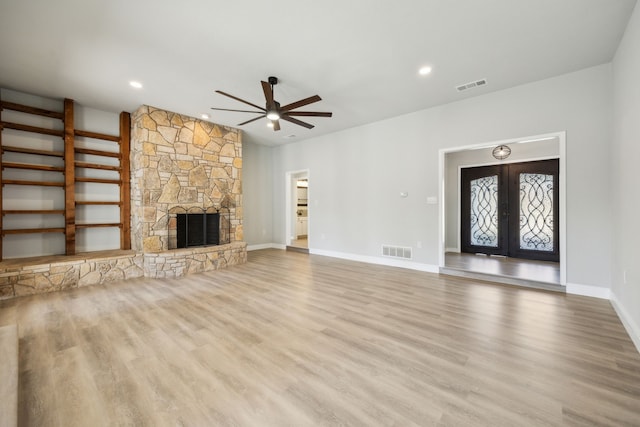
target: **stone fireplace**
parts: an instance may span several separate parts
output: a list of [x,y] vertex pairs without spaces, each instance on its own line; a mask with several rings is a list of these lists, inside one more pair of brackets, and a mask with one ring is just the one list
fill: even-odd
[[[212,270],[246,262],[246,244],[243,240],[242,179],[242,148],[240,131],[182,115],[143,105],[132,116],[130,168],[131,174],[131,251],[106,251],[68,256],[38,257],[31,260],[4,260],[0,269],[0,300],[20,296],[113,282],[145,276],[154,278],[173,277]],[[219,212],[221,225],[218,245],[212,246],[177,248],[177,213],[194,212]]]
[[[147,106],[142,106],[132,114],[131,155],[131,237],[132,249],[143,253],[145,276],[156,277],[166,277],[216,269],[224,266],[246,262],[246,245],[243,241],[242,226],[242,153],[241,132],[235,129]],[[228,243],[216,246],[177,249],[171,230],[176,230],[176,212],[192,209],[206,210],[211,208],[224,212],[228,226]]]

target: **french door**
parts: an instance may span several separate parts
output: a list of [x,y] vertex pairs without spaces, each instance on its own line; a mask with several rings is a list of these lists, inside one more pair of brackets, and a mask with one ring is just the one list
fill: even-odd
[[559,261],[559,186],[558,177],[559,163],[557,159],[549,160],[470,168],[464,168],[461,172],[461,246],[462,252],[480,253],[539,260]]

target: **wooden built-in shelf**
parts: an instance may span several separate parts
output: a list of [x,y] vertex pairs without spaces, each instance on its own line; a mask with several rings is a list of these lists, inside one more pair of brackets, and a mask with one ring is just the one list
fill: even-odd
[[100,156],[111,157],[120,159],[121,158],[121,154],[117,152],[111,152],[107,151],[90,149],[82,148],[77,148],[77,147],[73,150],[77,153],[82,154],[86,154]]
[[98,164],[83,162],[76,161],[75,163],[75,167],[80,168],[96,169],[113,171],[117,171],[119,172],[121,170],[119,166],[114,166]]
[[2,162],[2,168],[22,169],[31,170],[36,170],[56,172],[64,172],[65,168],[64,167],[60,167],[45,165],[18,163]]
[[48,233],[58,233],[56,232],[64,233],[66,228],[37,228],[35,229],[9,229],[11,230],[3,229],[1,232],[2,235],[15,234],[25,234]]
[[76,229],[90,228],[95,227],[122,227],[122,223],[93,223],[91,224],[76,224]]
[[107,184],[115,184],[119,185],[121,184],[121,180],[115,179],[108,179],[94,178],[80,177],[76,177],[75,181],[78,182],[100,183]]
[[3,128],[11,129],[41,134],[56,136],[60,137],[64,137],[64,131],[62,130],[49,129],[40,127],[32,126],[10,122],[1,121],[1,123]]
[[65,211],[63,210],[3,210],[2,213],[3,215],[20,214],[60,214],[64,215]]
[[64,187],[66,183],[62,182],[42,181],[15,180],[10,180],[4,179],[2,181],[2,185],[17,185],[40,186],[63,187]]
[[1,148],[3,152],[12,152],[17,153],[38,155],[64,158],[64,152],[58,151],[51,151],[36,149],[18,147],[3,145]]
[[78,205],[112,205],[119,206],[123,204],[121,202],[113,201],[76,201],[75,204]]
[[1,101],[0,104],[1,108],[30,114],[53,118],[63,120],[64,116],[63,112],[57,112],[39,108],[34,107],[26,106],[19,104],[5,101]]
[[75,130],[74,132],[75,136],[85,137],[94,139],[98,139],[103,140],[115,142],[120,142],[120,137],[111,135],[93,132],[80,130]]
[[[131,123],[129,114],[125,112],[120,113],[119,135],[111,135],[83,130],[74,129],[74,102],[70,99],[65,99],[62,113],[0,100],[0,116],[4,109],[61,120],[64,129],[53,129],[5,121],[0,117],[0,154],[13,153],[63,158],[64,165],[40,164],[13,161],[3,162],[0,155],[0,235],[62,232],[65,236],[65,253],[70,256],[76,253],[76,230],[98,227],[118,227],[120,231],[120,249],[127,250],[131,248],[130,233],[130,173],[129,169],[130,131]],[[64,193],[64,209],[7,209],[3,205],[2,188],[6,185],[61,187]],[[19,147],[4,143],[2,138],[4,129],[10,129],[63,138],[63,151]],[[65,223],[63,227],[47,228],[14,229],[6,230],[1,227],[4,215],[36,215],[59,214],[64,216]],[[119,186],[119,201],[76,201],[75,189],[78,182],[114,184]],[[89,205],[106,206],[118,206],[120,213],[119,223],[76,224],[76,207]],[[18,169],[61,173],[65,181],[60,182],[36,180],[4,179],[1,172],[5,169]],[[109,149],[113,148],[119,151],[108,151],[76,147],[76,138],[88,138],[116,143],[117,147],[106,145]],[[92,169],[118,172],[118,179],[76,177],[76,169]],[[75,160],[75,154],[81,154],[118,159],[118,166]],[[2,258],[2,239],[0,239],[0,261]]]

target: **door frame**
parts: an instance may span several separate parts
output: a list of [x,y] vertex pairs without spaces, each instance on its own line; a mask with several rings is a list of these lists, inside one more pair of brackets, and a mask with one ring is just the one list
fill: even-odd
[[[286,223],[285,230],[285,237],[284,241],[287,246],[291,245],[292,240],[295,239],[295,221],[297,217],[296,213],[297,209],[297,180],[302,179],[307,179],[308,183],[308,200],[310,200],[311,188],[310,170],[308,169],[289,171],[285,173],[285,219]],[[307,238],[308,244],[310,247],[311,237],[311,203],[308,202],[307,211]]]
[[[559,146],[559,156],[533,158],[498,162],[504,164],[558,158],[559,164],[559,233],[560,265],[560,286],[567,286],[566,262],[567,258],[566,213],[566,131],[550,133],[474,144],[443,149],[439,149],[439,198],[441,202],[438,212],[439,219],[438,223],[439,231],[438,245],[439,267],[445,268],[445,224],[446,217],[445,182],[446,170],[445,155],[449,153],[493,147],[500,145],[519,143],[533,143],[557,138]],[[484,166],[498,163],[497,161],[474,165],[465,165],[465,167]],[[460,208],[457,213],[453,214],[456,218],[457,227],[460,228]],[[458,199],[460,199],[460,168],[458,168]],[[458,235],[460,240],[460,229]]]

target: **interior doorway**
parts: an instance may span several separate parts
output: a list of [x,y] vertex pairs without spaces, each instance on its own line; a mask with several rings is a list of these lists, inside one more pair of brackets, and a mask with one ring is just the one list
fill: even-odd
[[[440,150],[441,201],[440,216],[440,271],[444,273],[514,284],[562,291],[566,285],[566,181],[565,132],[505,140]],[[486,177],[494,177],[481,184],[495,185],[496,192],[489,188],[484,188],[482,206],[475,206],[481,210],[494,210],[494,215],[488,215],[477,228],[487,231],[492,225],[496,240],[480,233],[471,248],[464,242],[470,242],[471,218],[463,218],[470,209],[462,207],[463,203],[471,204],[471,195],[462,193],[470,191],[471,181],[478,187]],[[520,199],[520,179],[530,180],[531,188],[533,200],[525,202],[525,211],[522,224],[519,211],[509,211],[509,205],[519,207],[523,204]],[[492,153],[495,148],[506,144],[511,150],[510,158],[496,159]],[[519,163],[555,166],[556,172],[545,169],[538,171],[520,169]],[[523,237],[532,247],[521,247],[519,240]],[[475,172],[476,176],[462,176],[465,169]],[[502,196],[498,196],[497,187],[502,182]],[[524,236],[528,224],[533,232]],[[549,230],[554,237],[548,239]],[[550,206],[554,213],[548,215]]]
[[294,231],[294,239],[292,242],[291,246],[303,248],[308,248],[308,179],[304,178],[296,180],[296,219]]
[[309,215],[310,211],[309,206],[309,170],[289,172],[287,175],[287,245],[287,250],[308,253],[309,249]]

